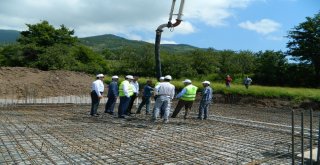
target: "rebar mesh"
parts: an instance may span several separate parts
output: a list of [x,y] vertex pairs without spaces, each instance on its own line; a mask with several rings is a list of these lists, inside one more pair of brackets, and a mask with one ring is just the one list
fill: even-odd
[[[0,164],[130,164],[164,164],[168,163],[179,164],[246,164],[252,162],[259,162],[263,164],[291,164],[290,146],[291,142],[290,123],[290,110],[239,106],[237,105],[213,104],[209,120],[197,120],[195,111],[191,112],[190,117],[186,120],[181,118],[171,119],[167,125],[159,121],[155,123],[151,122],[151,116],[141,115],[136,115],[127,119],[119,119],[108,114],[103,114],[98,117],[89,117],[89,105],[40,105],[26,106],[20,105],[0,107]],[[295,150],[299,151],[301,147],[297,142]],[[105,106],[101,105],[99,109],[100,113]]]

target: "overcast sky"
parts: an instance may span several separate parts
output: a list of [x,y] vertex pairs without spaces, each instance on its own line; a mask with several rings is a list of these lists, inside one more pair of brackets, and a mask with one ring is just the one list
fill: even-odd
[[[188,44],[199,47],[206,48],[210,47],[221,50],[225,49],[238,50],[250,50],[254,51],[275,50],[280,50],[285,51],[288,39],[286,38],[287,32],[300,23],[305,21],[305,17],[313,17],[316,13],[320,11],[320,0],[185,0],[185,5],[183,18],[183,23],[171,31],[165,28],[162,37],[161,43]],[[158,26],[168,22],[172,0],[0,0],[0,29],[26,30],[26,24],[34,24],[39,22],[45,20],[56,27],[63,24],[69,28],[75,30],[76,36],[81,37],[108,34],[113,34],[130,39],[154,42],[155,32]],[[177,0],[176,9],[179,7],[180,0]]]

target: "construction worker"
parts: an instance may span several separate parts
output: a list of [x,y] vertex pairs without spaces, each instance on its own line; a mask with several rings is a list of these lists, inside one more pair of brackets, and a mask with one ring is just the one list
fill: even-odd
[[160,77],[159,80],[155,85],[155,86],[160,85],[158,84],[164,81],[164,77]]
[[[158,82],[155,84],[155,88],[162,82],[164,81],[164,77],[160,77]],[[160,110],[160,118],[162,118],[164,114],[165,111],[162,107]],[[158,96],[156,95],[154,95],[154,98],[155,102]]]
[[91,88],[91,99],[92,101],[90,115],[95,117],[99,116],[99,113],[97,113],[98,108],[100,101],[101,98],[103,98],[104,86],[103,82],[104,76],[103,74],[100,74],[96,75],[96,80],[92,83]]
[[125,114],[129,116],[132,114],[133,114],[131,110],[133,106],[135,100],[138,96],[139,94],[139,85],[138,81],[139,77],[138,76],[134,76],[132,81],[130,83],[132,86],[133,91],[133,95],[130,97],[130,101],[127,109]]
[[208,116],[208,112],[209,106],[211,104],[213,97],[213,91],[211,87],[210,88],[210,83],[209,81],[205,81],[203,82],[202,83],[202,84],[204,88],[202,92],[202,96],[199,107],[198,119],[202,120],[202,119],[206,120]]
[[246,76],[246,78],[244,80],[244,84],[246,88],[247,89],[248,89],[252,82],[252,79],[250,77]]
[[133,80],[133,76],[131,75],[127,75],[124,81],[122,81],[119,87],[119,91],[120,103],[118,107],[118,118],[125,118],[125,113],[128,107],[130,100],[130,98],[133,94],[133,88],[131,84],[129,83]]
[[146,115],[149,115],[150,111],[150,99],[152,95],[153,88],[151,87],[152,83],[152,80],[147,80],[147,82],[145,86],[144,85],[143,93],[142,102],[140,104],[136,113],[139,114],[141,113],[141,110],[144,105],[146,105]]
[[198,87],[192,85],[192,81],[188,79],[185,79],[183,82],[185,86],[183,89],[183,90],[175,97],[179,99],[178,103],[171,117],[173,118],[177,118],[176,117],[184,105],[185,109],[185,112],[184,119],[186,119],[188,114],[188,111],[190,111],[192,107],[194,101],[196,97],[196,94]]
[[232,79],[230,75],[227,75],[225,79],[225,83],[227,88],[230,88],[232,80]]
[[164,123],[167,123],[171,107],[171,101],[174,97],[175,91],[175,86],[170,83],[170,82],[172,79],[173,78],[169,75],[168,75],[164,77],[164,82],[160,83],[155,89],[155,94],[158,96],[155,103],[155,107],[153,113],[152,119],[154,122],[156,121],[159,114],[160,109],[164,109],[165,110],[163,118],[164,118]]
[[108,88],[108,92],[107,96],[108,98],[105,108],[105,113],[109,113],[111,115],[115,114],[114,113],[114,109],[118,95],[119,95],[118,86],[118,81],[119,77],[117,75],[113,75],[115,76],[112,76],[112,81],[109,85]]

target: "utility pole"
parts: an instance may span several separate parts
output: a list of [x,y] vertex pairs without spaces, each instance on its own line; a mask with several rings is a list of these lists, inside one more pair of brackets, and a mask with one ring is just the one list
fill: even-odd
[[[161,70],[160,50],[161,35],[163,31],[163,28],[167,27],[168,28],[173,28],[179,25],[182,21],[181,17],[182,17],[183,13],[182,15],[185,0],[181,0],[178,14],[173,14],[176,1],[177,0],[173,0],[170,12],[169,19],[168,23],[160,25],[157,29],[156,31],[155,48],[155,52],[156,70],[156,76],[158,80],[159,80],[162,75]],[[173,15],[177,15],[177,18],[175,23],[171,23]]]

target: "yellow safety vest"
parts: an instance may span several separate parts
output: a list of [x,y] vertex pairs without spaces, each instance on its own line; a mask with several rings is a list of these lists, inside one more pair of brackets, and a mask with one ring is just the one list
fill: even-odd
[[128,86],[128,90],[129,96],[131,96],[135,93],[133,93],[133,88],[131,84],[130,85],[129,81],[125,80],[123,81],[122,81],[119,87],[119,96],[122,97],[120,96],[125,96],[125,94],[123,90],[124,85],[127,85]]
[[196,94],[198,87],[195,86],[191,84],[185,87],[186,91],[187,92],[183,94],[181,98],[181,100],[188,101],[194,101],[196,97]]

